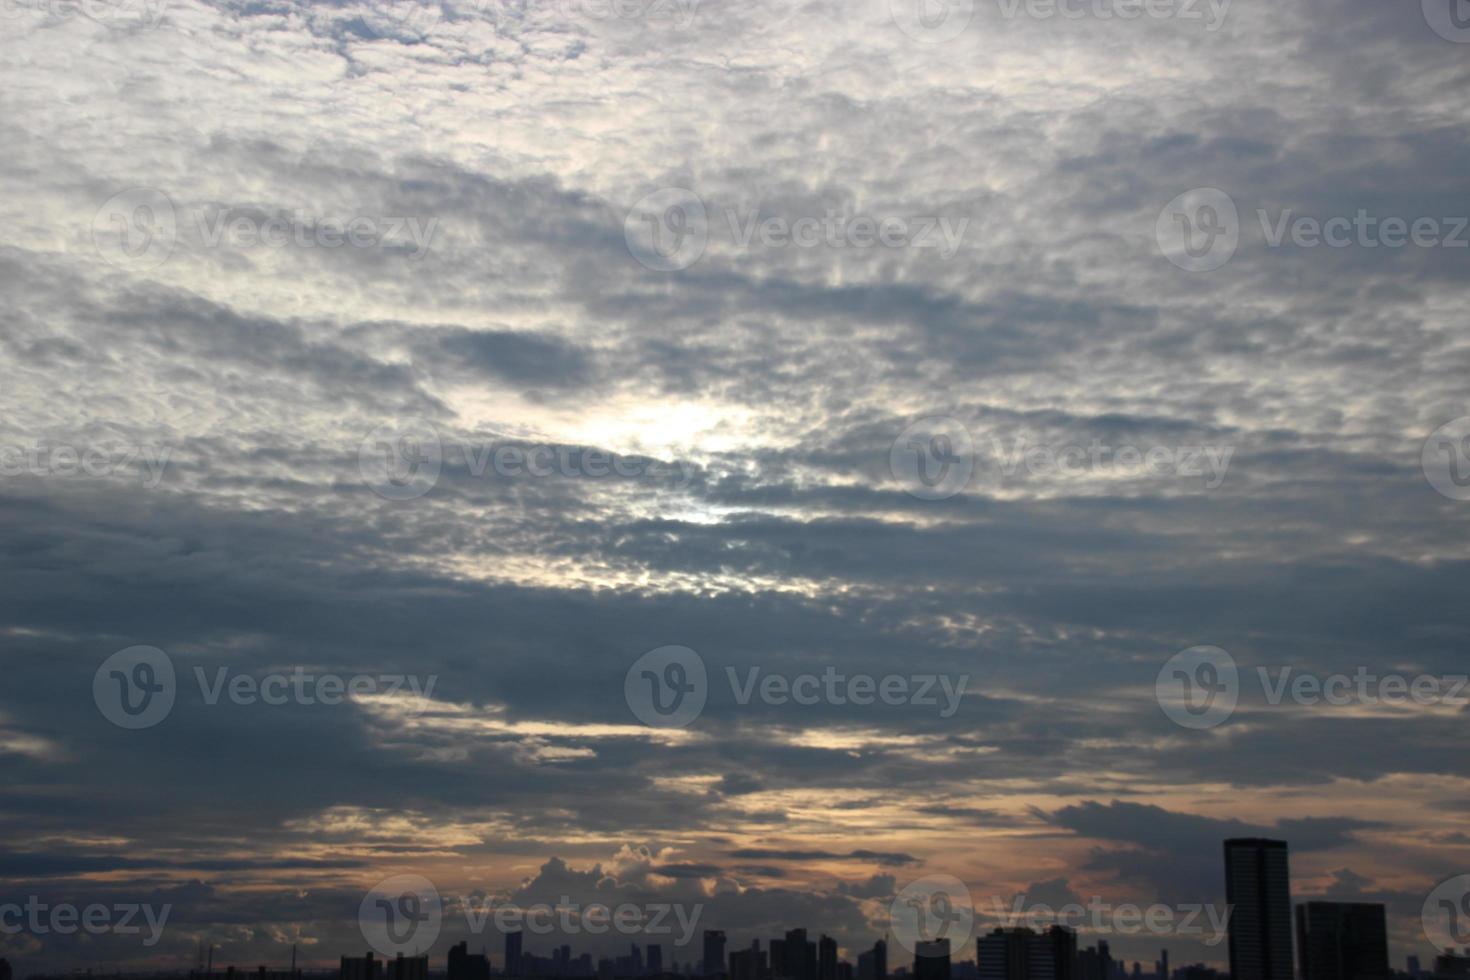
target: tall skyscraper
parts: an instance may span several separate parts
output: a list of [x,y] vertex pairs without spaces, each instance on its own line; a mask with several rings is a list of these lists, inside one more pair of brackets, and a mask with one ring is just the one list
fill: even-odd
[[818,955],[817,974],[818,980],[837,980],[838,949],[836,941],[830,937],[822,934],[818,943]]
[[1296,907],[1297,943],[1301,980],[1383,980],[1390,976],[1388,956],[1385,906],[1379,904],[1312,901]]
[[504,972],[507,977],[518,977],[522,975],[522,952],[523,933],[519,930],[506,933],[505,938],[504,955],[505,959]]
[[878,940],[870,951],[860,953],[858,957],[857,974],[857,980],[887,980],[887,945],[885,940]]
[[805,927],[787,931],[782,947],[782,962],[780,975],[791,980],[815,980],[816,964],[816,954],[815,945],[808,940]]
[[[980,980],[1076,980],[1078,969],[1077,933],[1068,928],[1057,925],[1040,934],[1028,928],[997,929],[977,941],[977,967]],[[1093,977],[1086,980],[1107,980],[1102,977]]]
[[703,958],[702,971],[707,976],[713,976],[725,972],[725,953],[726,937],[724,932],[719,930],[705,930],[703,934]]
[[648,972],[653,975],[657,975],[663,973],[662,954],[662,950],[660,945],[656,944],[647,945],[646,964]]
[[1293,980],[1292,917],[1287,843],[1283,841],[1252,838],[1226,840],[1224,845],[1227,902],[1232,911],[1229,924],[1229,952],[1232,980]]
[[787,972],[786,943],[785,939],[772,939],[769,948],[771,974],[775,980],[789,980]]

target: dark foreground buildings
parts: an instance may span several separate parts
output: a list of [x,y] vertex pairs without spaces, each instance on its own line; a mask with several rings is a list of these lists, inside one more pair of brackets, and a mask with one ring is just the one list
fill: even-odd
[[1390,976],[1385,906],[1376,904],[1312,901],[1296,906],[1297,945],[1301,980],[1386,980]]
[[1232,980],[1294,980],[1292,921],[1287,844],[1283,841],[1254,838],[1229,839],[1224,843],[1227,905],[1232,911],[1229,927],[1229,955]]

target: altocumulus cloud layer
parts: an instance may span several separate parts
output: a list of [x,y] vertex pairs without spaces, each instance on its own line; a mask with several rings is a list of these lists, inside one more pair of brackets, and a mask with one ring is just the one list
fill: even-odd
[[[1426,889],[1468,866],[1463,707],[1271,706],[1255,668],[1443,675],[1465,669],[1468,502],[1434,491],[1420,461],[1429,434],[1469,412],[1465,247],[1271,244],[1283,216],[1434,219],[1448,238],[1467,209],[1466,47],[1411,2],[1242,0],[1177,17],[1044,16],[1044,6],[981,0],[953,38],[881,0],[604,5],[546,0],[414,3],[16,0],[4,10],[0,276],[4,684],[0,691],[2,893],[58,901],[171,903],[174,915],[156,947],[117,937],[3,935],[0,952],[24,968],[188,963],[202,941],[225,963],[280,962],[293,941],[315,962],[364,945],[354,918],[365,889],[392,872],[425,873],[451,895],[694,902],[737,943],[798,923],[835,934],[850,953],[872,941],[895,891],[921,874],[952,873],[982,895],[1104,896],[1111,901],[1221,901],[1219,839],[1265,833],[1292,840],[1297,895],[1357,895],[1389,903],[1396,954],[1429,951],[1417,922]],[[890,705],[739,703],[725,675],[821,673],[967,676],[954,711]],[[1154,681],[1171,654],[1200,643],[1226,648],[1242,668],[1241,706],[1225,725],[1192,731],[1160,711]],[[624,674],[642,653],[671,644],[696,649],[710,669],[709,705],[687,729],[646,728],[623,700]],[[102,716],[91,685],[105,657],[140,643],[167,651],[180,675],[175,708],[159,725],[128,732]],[[1193,188],[1218,188],[1238,208],[1239,247],[1213,271],[1185,272],[1160,249],[1160,211]],[[409,675],[434,689],[275,705],[209,697],[195,675],[259,678],[300,668],[311,675]],[[890,450],[911,422],[938,415],[970,434],[974,472],[964,492],[929,501],[891,467]],[[364,482],[360,449],[429,425],[445,447],[438,483],[409,500],[385,499]],[[1213,448],[1219,470],[1086,463],[1064,471],[1026,448]],[[667,271],[640,263],[638,202],[659,191],[705,212],[655,210],[662,244],[698,238],[698,256]],[[854,216],[901,220],[912,237],[867,247],[826,227]],[[484,462],[508,444],[564,454],[543,478]],[[617,455],[630,475],[586,476],[582,449]],[[800,246],[778,232],[806,217],[823,231]],[[1160,941],[1113,939],[1125,957],[1152,957]],[[1222,952],[1179,941],[1175,956],[1219,961]]]

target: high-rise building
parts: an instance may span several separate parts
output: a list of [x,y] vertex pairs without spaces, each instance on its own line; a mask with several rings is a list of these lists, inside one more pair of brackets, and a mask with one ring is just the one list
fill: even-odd
[[362,957],[356,957],[342,956],[339,975],[340,980],[382,980],[382,965],[380,961],[375,960],[372,953],[368,952]]
[[837,980],[838,950],[836,941],[824,934],[819,938],[818,947],[817,974],[818,980]]
[[1412,980],[1419,980],[1423,972],[1419,956],[1412,954],[1407,957],[1407,972]]
[[482,954],[469,954],[467,942],[462,941],[448,951],[447,980],[489,980],[490,971],[488,958]]
[[1232,980],[1293,980],[1292,918],[1287,842],[1265,839],[1245,838],[1227,840],[1224,846],[1226,873],[1226,899],[1231,911],[1229,930],[1229,952]]
[[725,953],[726,937],[724,932],[719,930],[705,930],[703,934],[703,958],[702,971],[707,976],[714,976],[725,972]]
[[660,945],[656,944],[648,944],[646,952],[646,966],[649,973],[653,975],[657,975],[663,973],[662,954],[662,950]]
[[0,980],[12,980],[12,970],[8,960],[0,957]]
[[857,980],[887,980],[887,945],[885,940],[878,940],[870,951],[858,954]]
[[388,961],[386,965],[386,980],[427,980],[428,970],[428,956],[406,956],[400,951],[394,960]]
[[756,971],[756,951],[752,949],[731,949],[730,954],[730,980],[760,980],[760,976]]
[[[781,946],[782,951],[779,975],[787,980],[816,980],[816,946],[808,940],[805,927],[787,931]],[[775,943],[773,940],[773,971],[777,970],[774,951]]]
[[1382,904],[1313,901],[1298,905],[1296,909],[1297,943],[1301,980],[1384,980],[1391,975],[1388,960],[1386,909]]
[[1080,950],[1077,954],[1075,962],[1075,975],[1078,980],[1111,980],[1115,972],[1108,941],[1098,941],[1097,947]]
[[518,977],[523,975],[522,955],[523,933],[518,930],[513,932],[507,932],[505,936],[504,953],[504,974],[508,977]]
[[913,970],[915,980],[951,980],[951,955],[950,942],[947,937],[930,941],[920,941],[915,944],[915,956]]
[[[1039,934],[1028,928],[997,929],[977,941],[977,970],[980,980],[1078,980],[1078,965],[1077,936],[1074,930],[1055,924],[1045,932]],[[1100,972],[1083,980],[1108,980],[1107,976]]]

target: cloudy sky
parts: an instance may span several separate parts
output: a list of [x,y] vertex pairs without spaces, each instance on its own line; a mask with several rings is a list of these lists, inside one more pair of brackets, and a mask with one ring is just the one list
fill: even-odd
[[[1352,896],[1389,904],[1394,956],[1433,954],[1419,915],[1430,888],[1470,869],[1464,703],[1453,698],[1308,704],[1269,696],[1282,672],[1444,678],[1467,670],[1470,491],[1466,88],[1470,29],[1451,0],[973,0],[669,0],[5,0],[0,48],[0,365],[0,631],[0,899],[172,908],[161,941],[28,928],[0,933],[0,950],[18,969],[187,967],[208,942],[218,963],[323,963],[364,947],[358,904],[383,877],[420,874],[446,897],[684,903],[740,945],[800,925],[835,935],[850,957],[887,929],[890,902],[908,883],[943,874],[964,882],[988,929],[992,897],[1181,904],[1223,901],[1220,840],[1238,834],[1289,839],[1296,896]],[[1204,645],[1238,665],[1234,712],[1190,713],[1169,697],[1170,657]],[[830,670],[840,680],[901,678],[907,694],[864,705],[824,692],[803,704],[762,691]],[[665,725],[636,694],[649,677],[697,686],[703,710]],[[1128,959],[1225,960],[1196,938],[1110,936]],[[131,683],[164,687],[155,719],[118,713]],[[501,948],[446,914],[435,961],[453,940]],[[577,952],[626,948],[626,938],[575,936]],[[334,699],[323,677],[359,687]]]

